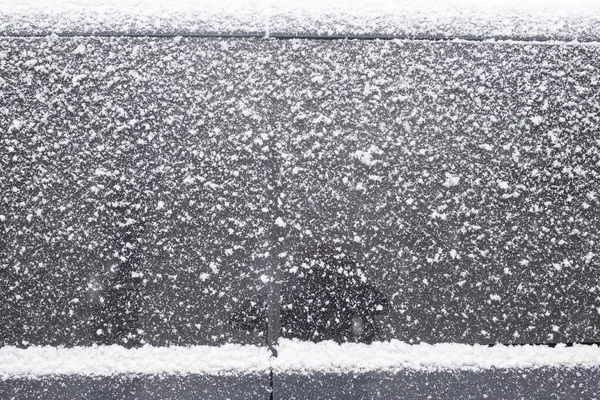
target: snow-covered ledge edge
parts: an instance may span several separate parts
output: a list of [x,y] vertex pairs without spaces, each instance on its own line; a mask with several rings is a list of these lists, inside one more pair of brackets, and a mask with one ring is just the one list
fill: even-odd
[[45,346],[22,349],[14,347],[0,348],[0,380],[21,377],[39,378],[44,376],[61,375],[111,376],[122,374],[149,375],[192,374],[213,375],[264,374],[269,370],[269,351],[264,347],[245,345],[228,344],[223,346],[161,347],[144,346],[140,348],[128,349],[118,346],[102,346],[66,348]]
[[0,0],[0,36],[21,35],[77,34],[94,35],[106,34],[115,35],[225,35],[288,36],[376,36],[410,38],[441,38],[588,41],[600,41],[600,0],[369,0],[181,0],[174,2],[162,0],[55,0],[51,2],[43,0]]
[[279,357],[271,363],[276,371],[307,373],[318,371],[333,373],[382,371],[391,372],[405,370],[476,370],[499,369],[522,369],[552,367],[569,368],[600,368],[600,348],[596,346],[578,345],[571,347],[560,345],[554,348],[530,345],[520,346],[499,346],[473,345],[452,343],[411,345],[401,341],[379,342],[368,345],[347,343],[340,345],[331,342],[309,343],[292,340],[281,340],[279,347]]
[[156,347],[146,346],[136,349],[128,349],[118,346],[102,346],[69,348],[51,347],[32,347],[25,349],[10,347],[0,348],[0,380],[15,378],[38,378],[61,375],[110,376],[126,374],[145,375],[197,374],[204,375],[236,375],[265,374],[272,368],[279,373],[327,373],[396,372],[404,370],[436,371],[448,370],[524,369],[549,367],[564,368],[600,368],[600,347],[577,345],[573,347],[519,346],[489,346],[458,344],[412,345],[397,341],[370,344],[339,344],[332,342],[310,343],[291,340],[280,340],[278,358],[270,358],[270,352],[264,347],[231,344],[218,347],[204,346],[180,347]]

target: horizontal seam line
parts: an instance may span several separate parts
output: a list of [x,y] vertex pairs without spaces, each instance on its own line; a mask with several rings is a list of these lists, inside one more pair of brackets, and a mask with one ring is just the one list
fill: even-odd
[[59,38],[92,37],[155,38],[173,38],[177,37],[196,38],[216,38],[263,39],[290,40],[297,39],[328,41],[333,40],[401,40],[424,41],[459,41],[488,42],[492,43],[496,41],[501,42],[505,41],[529,43],[534,42],[543,42],[573,44],[583,45],[590,44],[599,44],[600,40],[576,39],[578,40],[557,39],[545,37],[527,37],[493,36],[487,37],[467,36],[453,36],[421,35],[417,36],[403,35],[300,35],[286,34],[238,33],[167,33],[163,34],[159,33],[111,33],[107,32],[93,33],[77,33],[67,32],[65,33],[41,33],[39,34],[27,33],[20,34],[0,33],[0,38],[45,38],[54,36]]

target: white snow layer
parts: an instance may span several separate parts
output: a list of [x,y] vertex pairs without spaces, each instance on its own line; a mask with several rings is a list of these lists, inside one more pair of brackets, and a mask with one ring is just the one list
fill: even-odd
[[168,374],[191,374],[222,375],[262,373],[269,369],[269,353],[266,348],[246,345],[230,345],[218,347],[204,346],[182,347],[155,347],[147,346],[135,349],[127,349],[120,346],[102,346],[65,348],[44,346],[21,349],[13,347],[0,347],[0,379],[19,377],[36,377],[52,375],[80,375],[109,376],[119,374],[145,374],[149,375]]
[[344,36],[369,35],[407,37],[433,37],[511,39],[538,39],[596,41],[600,40],[600,0],[403,0],[328,0],[182,0],[178,1],[150,0],[0,0],[0,35],[39,34],[200,34],[249,34],[261,36],[284,35],[323,35]]
[[556,367],[600,368],[600,348],[593,346],[577,345],[573,347],[519,346],[489,346],[458,344],[412,345],[397,341],[370,344],[337,344],[332,342],[310,343],[293,340],[280,340],[279,357],[270,359],[267,348],[247,345],[227,345],[219,347],[202,346],[184,347],[145,347],[137,349],[127,349],[117,346],[78,347],[73,348],[39,347],[20,349],[13,347],[0,348],[0,380],[21,377],[39,377],[55,375],[80,375],[109,376],[119,374],[195,374],[220,375],[264,373],[272,366],[277,372],[300,373],[325,372],[335,373],[352,372],[418,370],[467,370]]
[[279,346],[278,357],[273,363],[276,370],[299,373],[316,371],[335,372],[399,371],[403,369],[424,370],[440,370],[444,369],[463,370],[556,367],[600,367],[600,348],[595,346],[577,345],[570,347],[565,346],[552,348],[545,346],[499,346],[472,345],[452,343],[412,345],[395,340],[388,342],[379,342],[368,345],[349,343],[339,345],[331,342],[309,343],[292,340],[281,340]]

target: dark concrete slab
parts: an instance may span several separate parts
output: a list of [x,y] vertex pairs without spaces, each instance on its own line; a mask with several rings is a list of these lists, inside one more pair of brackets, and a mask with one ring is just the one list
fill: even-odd
[[194,399],[217,400],[268,399],[268,376],[255,375],[225,376],[187,375],[189,376],[128,376],[106,377],[50,377],[42,379],[15,379],[0,381],[0,398],[4,400],[39,399],[49,400],[54,399],[123,400],[132,400],[136,399],[145,400],[190,400]]
[[[286,310],[295,315],[282,315],[283,336],[302,337],[333,338],[356,317],[356,307],[325,309],[324,315],[298,312],[314,286],[300,276],[316,265],[314,257],[302,258],[303,250],[323,243],[338,246],[367,281],[363,297],[389,299],[390,311],[383,316],[358,315],[375,338],[420,342],[507,343],[600,341],[598,254],[600,238],[600,148],[598,137],[600,102],[600,47],[592,45],[334,40],[329,41],[172,38],[5,38],[0,41],[0,289],[0,345],[88,345],[92,344],[217,345],[227,342],[263,344],[264,317],[255,333],[234,327],[230,320],[245,300],[260,300],[265,278],[279,265]],[[352,287],[329,282],[335,301],[356,298]]]
[[329,374],[320,373],[307,375],[291,374],[278,374],[274,382],[275,398],[288,400],[323,399],[363,400],[368,399],[542,399],[598,399],[600,391],[600,382],[597,378],[599,369],[575,369],[541,368],[524,370],[445,371],[432,372],[416,371],[404,371],[396,373],[363,373]]

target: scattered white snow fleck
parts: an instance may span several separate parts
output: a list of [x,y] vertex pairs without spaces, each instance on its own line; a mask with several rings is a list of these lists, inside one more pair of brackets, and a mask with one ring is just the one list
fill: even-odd
[[96,168],[95,173],[95,175],[100,176],[105,176],[110,175],[110,171],[104,168]]
[[498,187],[504,190],[508,190],[510,186],[509,186],[508,182],[504,181],[498,181]]
[[203,282],[207,280],[208,278],[209,280],[210,275],[206,273],[202,273],[199,275],[199,279]]
[[500,296],[497,294],[490,294],[490,296],[489,296],[492,301],[501,301],[501,296]]
[[87,50],[86,47],[87,46],[83,43],[82,43],[71,53],[76,54],[85,54]]
[[14,130],[18,130],[24,126],[25,124],[26,123],[22,120],[16,119],[15,118],[9,127],[8,131],[10,132]]
[[550,139],[553,144],[556,144],[558,141],[558,136],[559,132],[556,130],[552,130],[547,133],[548,138]]
[[283,228],[287,226],[287,225],[284,220],[280,217],[278,217],[277,219],[276,217],[275,224],[278,226]]
[[539,116],[533,116],[535,117],[531,117],[530,119],[534,125],[538,126],[539,125],[543,122],[543,117]]
[[454,175],[451,174],[446,172],[446,179],[443,185],[447,187],[457,186],[458,185],[460,180],[460,176]]
[[364,164],[368,166],[374,166],[381,162],[373,158],[373,155],[379,155],[383,153],[377,146],[371,145],[366,151],[360,150],[355,151],[351,156],[357,159]]
[[213,274],[218,274],[219,270],[216,263],[212,262],[209,263],[209,268],[210,268]]

